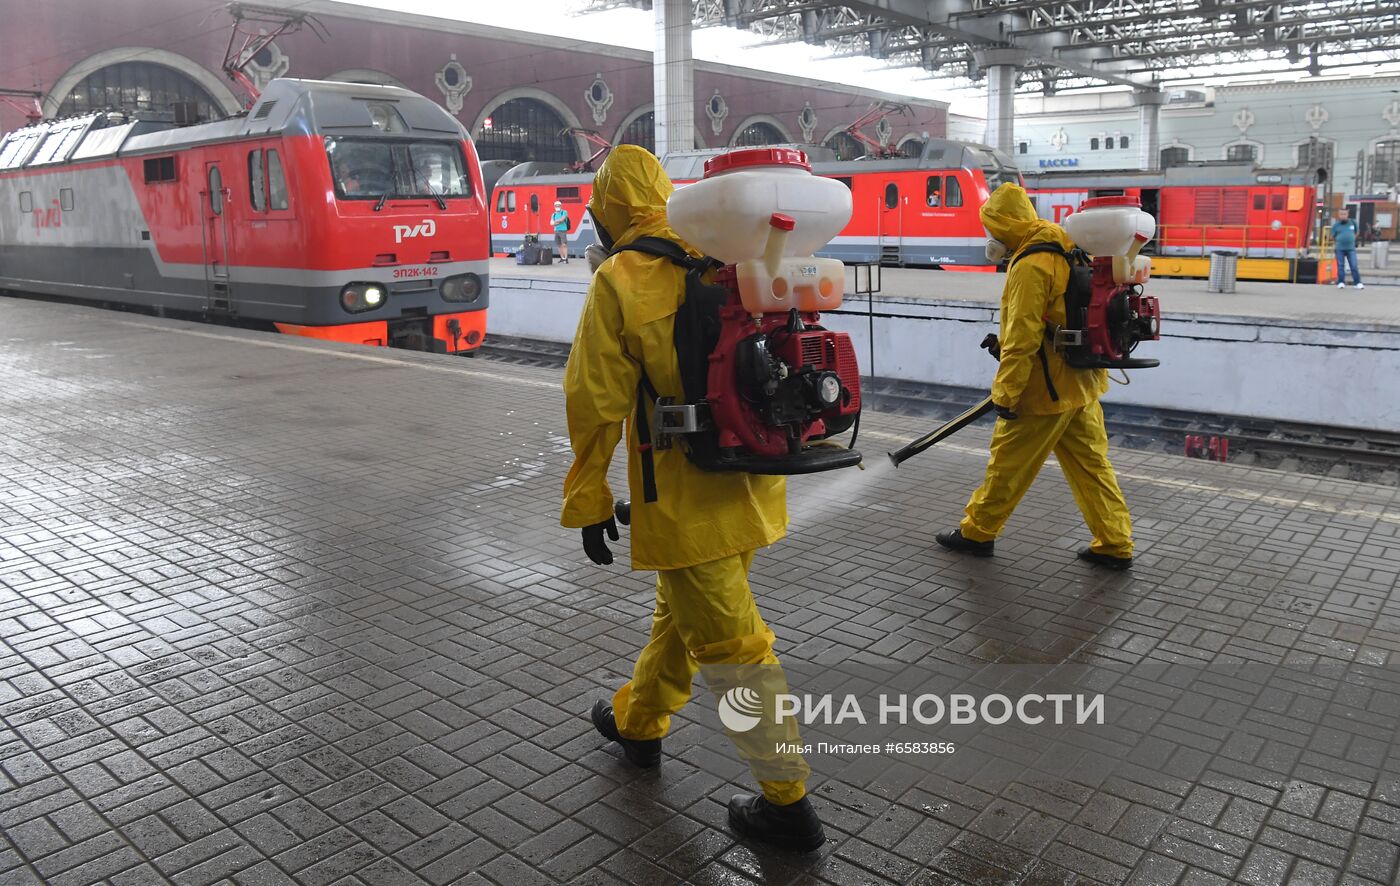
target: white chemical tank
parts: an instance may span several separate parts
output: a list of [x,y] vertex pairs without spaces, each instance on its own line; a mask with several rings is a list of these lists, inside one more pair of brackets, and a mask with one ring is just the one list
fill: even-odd
[[1127,196],[1111,196],[1088,199],[1061,223],[1075,244],[1095,257],[1133,254],[1154,236],[1156,224],[1152,216],[1142,210],[1138,198]]
[[848,223],[852,209],[851,190],[837,180],[812,175],[805,153],[791,148],[758,148],[723,153],[706,162],[704,178],[673,193],[666,204],[671,227],[685,240],[707,254],[735,267],[742,303],[752,313],[831,310],[841,305],[845,279],[844,266],[839,260],[813,257],[813,253],[828,243]]
[[666,209],[671,225],[684,240],[728,265],[764,255],[772,215],[779,213],[794,219],[785,252],[790,255],[810,255],[827,243],[848,223],[852,206],[850,189],[836,180],[812,175],[804,152],[789,148],[763,148],[740,150],[718,155],[706,162],[704,179],[673,192]]
[[1122,284],[1143,284],[1150,276],[1151,260],[1137,254],[1155,234],[1156,220],[1142,209],[1138,198],[1129,196],[1108,196],[1088,199],[1060,224],[1076,245],[1095,257],[1112,257],[1115,282]]

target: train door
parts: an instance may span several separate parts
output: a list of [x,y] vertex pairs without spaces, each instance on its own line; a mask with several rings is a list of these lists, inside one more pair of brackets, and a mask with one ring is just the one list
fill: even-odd
[[882,263],[900,263],[902,258],[901,252],[903,225],[902,200],[898,183],[892,180],[884,182],[877,214],[878,222],[877,229],[878,233],[879,259]]
[[209,162],[206,167],[201,203],[204,216],[203,235],[206,287],[206,311],[228,312],[230,308],[230,293],[228,235],[226,217],[228,190],[224,185],[219,163]]
[[[1159,190],[1143,188],[1140,193],[1140,200],[1143,211],[1157,220],[1159,227],[1161,223],[1159,215]],[[1142,252],[1149,255],[1156,253],[1159,239],[1157,235],[1143,247]]]

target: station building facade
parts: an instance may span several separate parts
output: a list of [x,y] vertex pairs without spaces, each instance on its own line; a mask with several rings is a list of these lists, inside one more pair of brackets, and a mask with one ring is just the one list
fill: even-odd
[[[247,71],[257,84],[282,76],[402,85],[440,102],[470,130],[483,159],[569,163],[589,157],[595,148],[568,128],[591,130],[613,144],[631,143],[654,148],[652,53],[323,0],[295,4],[296,11],[311,13],[326,28],[325,40],[308,29],[280,37],[252,61]],[[232,22],[223,0],[18,0],[0,37],[0,87],[38,90],[47,117],[110,108],[159,114],[177,102],[192,103],[204,120],[240,110],[247,98],[220,72]],[[695,76],[696,147],[743,146],[788,142],[830,145],[843,155],[859,154],[859,145],[843,131],[877,99],[909,104],[911,112],[888,117],[868,135],[912,152],[926,139],[947,134],[947,104],[880,94],[831,83],[696,61]],[[21,111],[0,103],[0,132],[25,124]]]
[[[1160,162],[1162,166],[1205,160],[1253,160],[1264,167],[1309,167],[1328,170],[1330,190],[1355,194],[1395,194],[1400,188],[1400,77],[1364,78],[1333,76],[1291,82],[1172,87],[1160,117]],[[1138,167],[1138,116],[1127,91],[1017,98],[1013,155],[1022,169],[1125,169]]]

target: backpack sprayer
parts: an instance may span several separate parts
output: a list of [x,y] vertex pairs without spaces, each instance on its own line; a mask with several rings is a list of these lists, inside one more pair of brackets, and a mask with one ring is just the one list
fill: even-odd
[[[1160,339],[1160,308],[1157,298],[1142,294],[1142,287],[1150,277],[1151,259],[1138,254],[1155,233],[1155,220],[1143,210],[1137,197],[1114,196],[1087,199],[1061,226],[1079,247],[1068,251],[1053,243],[1034,244],[1021,250],[1012,263],[1039,251],[1061,255],[1069,264],[1071,273],[1063,296],[1067,320],[1062,327],[1047,322],[1041,362],[1052,399],[1058,399],[1043,352],[1047,344],[1061,354],[1069,366],[1076,369],[1125,369],[1157,367],[1159,360],[1129,356],[1141,341]],[[888,454],[895,466],[973,423],[994,408],[990,396],[931,432]],[[995,335],[988,335],[980,345],[999,359],[1001,347]]]
[[[674,334],[684,397],[659,397],[644,373],[638,394],[638,433],[646,477],[651,448],[666,449],[680,441],[690,461],[705,470],[787,475],[818,472],[859,464],[858,450],[821,442],[856,425],[861,405],[859,368],[850,336],[820,327],[820,312],[840,307],[845,283],[844,266],[839,260],[812,256],[845,225],[851,214],[851,191],[835,180],[812,176],[805,153],[794,149],[768,148],[730,152],[708,160],[703,180],[677,190],[668,201],[668,221],[680,236],[714,258],[694,258],[675,242],[646,237],[618,249],[662,256],[686,270],[686,296],[676,315]],[[647,501],[655,500],[655,488],[646,489]]]

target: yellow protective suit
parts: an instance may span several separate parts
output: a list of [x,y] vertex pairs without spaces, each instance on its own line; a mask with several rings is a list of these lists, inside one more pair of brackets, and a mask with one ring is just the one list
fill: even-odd
[[[772,650],[774,636],[760,617],[746,577],[755,550],[783,537],[787,523],[785,479],[734,472],[706,473],[691,464],[679,446],[653,452],[657,502],[644,502],[635,413],[642,367],[659,395],[683,398],[673,337],[674,316],[684,296],[684,271],[665,258],[630,251],[613,253],[596,271],[588,292],[564,376],[568,428],[575,458],[565,481],[561,525],[580,528],[608,520],[615,502],[605,475],[626,424],[633,569],[658,569],[657,596],[651,639],[636,662],[633,679],[615,694],[614,711],[620,734],[633,739],[658,738],[667,732],[670,717],[689,700],[694,673],[705,666],[718,674],[730,666],[778,665]],[[665,221],[665,203],[673,189],[658,160],[642,148],[624,145],[614,148],[595,178],[589,209],[618,249],[646,235],[682,242]],[[771,803],[793,803],[805,794],[806,764],[799,757],[764,767],[749,757],[756,775],[780,772],[786,777],[759,781]],[[720,692],[721,678],[706,674],[711,690]]]
[[[1057,254],[1041,252],[1015,259],[1029,245],[1049,242],[1069,250],[1074,245],[1060,226],[1038,218],[1023,188],[1009,183],[998,187],[981,210],[981,219],[991,236],[1004,243],[1014,258],[1002,295],[1000,328],[1001,358],[992,389],[993,401],[1019,414],[1016,420],[999,419],[995,427],[985,479],[971,497],[959,529],[966,539],[982,542],[995,539],[1052,451],[1056,455],[1077,503],[1094,537],[1090,549],[1114,557],[1132,556],[1131,519],[1108,457],[1108,440],[1098,399],[1108,390],[1107,371],[1074,369],[1045,340],[1045,322],[1062,326],[1067,320],[1062,296],[1068,283],[1068,263]],[[1039,356],[1043,342],[1051,379],[1060,399],[1052,401]]]

